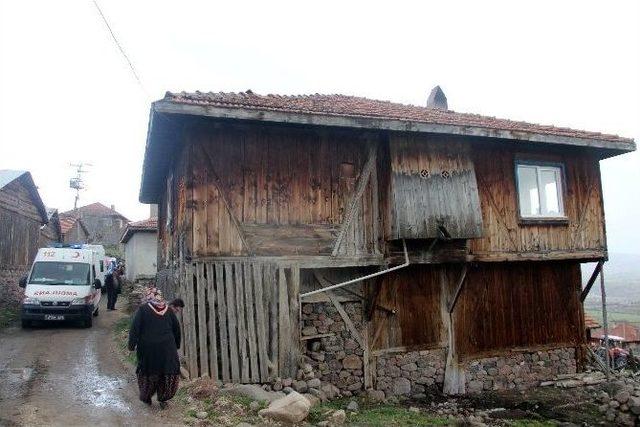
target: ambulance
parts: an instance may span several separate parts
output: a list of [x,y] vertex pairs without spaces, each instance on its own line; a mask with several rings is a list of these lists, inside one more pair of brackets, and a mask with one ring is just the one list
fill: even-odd
[[79,321],[87,328],[92,326],[93,318],[98,315],[101,294],[100,290],[104,281],[105,271],[104,248],[93,245],[77,245],[69,247],[52,247],[39,249],[28,275],[20,280],[19,285],[25,289],[25,297],[22,302],[21,319],[23,328],[31,327],[34,321],[50,322],[55,321]]

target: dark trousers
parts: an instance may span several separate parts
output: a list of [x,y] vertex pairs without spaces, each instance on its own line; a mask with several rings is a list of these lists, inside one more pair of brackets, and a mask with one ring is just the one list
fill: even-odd
[[107,309],[115,309],[115,305],[117,300],[117,290],[115,286],[107,286]]

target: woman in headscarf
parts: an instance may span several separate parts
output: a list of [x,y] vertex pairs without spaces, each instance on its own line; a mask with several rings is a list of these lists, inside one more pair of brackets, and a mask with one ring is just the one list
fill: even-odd
[[130,351],[136,349],[138,363],[136,372],[138,381],[140,400],[151,406],[152,395],[157,394],[157,399],[163,409],[166,405],[166,402],[174,396],[178,388],[180,371],[179,358],[177,350],[180,346],[181,337],[179,323],[175,314],[166,303],[158,289],[151,287],[146,290],[142,303],[135,313],[130,330],[128,346]]

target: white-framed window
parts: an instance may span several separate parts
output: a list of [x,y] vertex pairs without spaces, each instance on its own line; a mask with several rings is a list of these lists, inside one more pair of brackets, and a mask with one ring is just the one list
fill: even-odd
[[526,219],[565,218],[563,199],[563,167],[557,164],[553,164],[529,162],[516,162],[516,175],[520,216]]

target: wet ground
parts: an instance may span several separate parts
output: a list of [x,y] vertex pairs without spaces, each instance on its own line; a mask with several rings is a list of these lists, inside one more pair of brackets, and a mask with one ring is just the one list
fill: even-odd
[[119,311],[107,311],[103,305],[90,330],[73,324],[42,324],[30,329],[21,329],[18,324],[0,331],[0,426],[44,425],[51,426],[81,426],[154,425],[179,425],[179,415],[169,409],[161,411],[155,402],[153,407],[149,408],[137,399],[137,389],[133,367],[126,364],[118,354],[113,338],[114,323],[125,315]]

